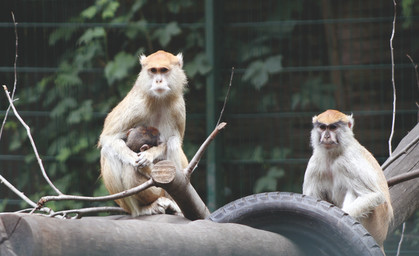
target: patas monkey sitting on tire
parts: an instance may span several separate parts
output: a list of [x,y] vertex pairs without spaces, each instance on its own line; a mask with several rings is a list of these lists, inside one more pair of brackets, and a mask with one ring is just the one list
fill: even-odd
[[303,194],[327,201],[339,207],[362,224],[375,239],[382,249],[393,214],[387,182],[380,166],[372,154],[355,139],[353,134],[354,120],[352,115],[347,115],[335,110],[328,110],[312,118],[313,128],[311,132],[311,145],[313,149],[313,154],[310,159],[305,174],[303,188]]

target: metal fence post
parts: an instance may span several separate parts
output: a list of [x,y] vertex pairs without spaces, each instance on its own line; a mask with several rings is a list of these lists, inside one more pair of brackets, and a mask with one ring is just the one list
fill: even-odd
[[[217,88],[216,84],[219,77],[219,68],[217,58],[218,53],[217,48],[217,32],[216,32],[218,20],[216,17],[216,12],[220,9],[216,7],[218,2],[217,0],[205,0],[205,44],[206,42],[205,50],[208,61],[212,68],[210,72],[207,76],[206,85],[206,129],[208,134],[212,132],[216,124],[216,106]],[[216,210],[217,205],[221,203],[220,198],[221,185],[219,181],[220,179],[220,173],[216,155],[217,143],[215,139],[207,149],[206,165],[207,175],[207,205],[210,211]]]

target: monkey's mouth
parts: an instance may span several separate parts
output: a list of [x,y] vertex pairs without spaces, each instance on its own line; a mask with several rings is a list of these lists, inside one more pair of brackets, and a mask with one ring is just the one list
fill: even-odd
[[331,148],[335,147],[338,143],[334,141],[321,141],[320,144],[324,146],[324,147],[328,149]]
[[157,87],[153,89],[154,94],[158,96],[164,95],[165,94],[169,92],[171,90],[167,87]]

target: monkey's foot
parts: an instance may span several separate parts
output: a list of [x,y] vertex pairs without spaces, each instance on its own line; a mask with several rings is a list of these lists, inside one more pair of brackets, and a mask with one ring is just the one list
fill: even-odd
[[172,200],[166,197],[161,197],[151,204],[152,213],[150,214],[156,214],[173,213],[171,214],[181,213],[181,211],[177,204]]

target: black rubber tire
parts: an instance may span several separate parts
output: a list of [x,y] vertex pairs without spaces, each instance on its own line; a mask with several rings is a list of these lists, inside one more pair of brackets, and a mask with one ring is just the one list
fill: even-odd
[[229,203],[211,214],[207,219],[220,223],[237,223],[280,234],[294,241],[308,255],[320,255],[335,256],[339,255],[356,256],[366,255],[373,256],[383,255],[381,250],[373,238],[361,224],[337,207],[327,202],[303,195],[294,193],[282,192],[272,192],[248,196]]

